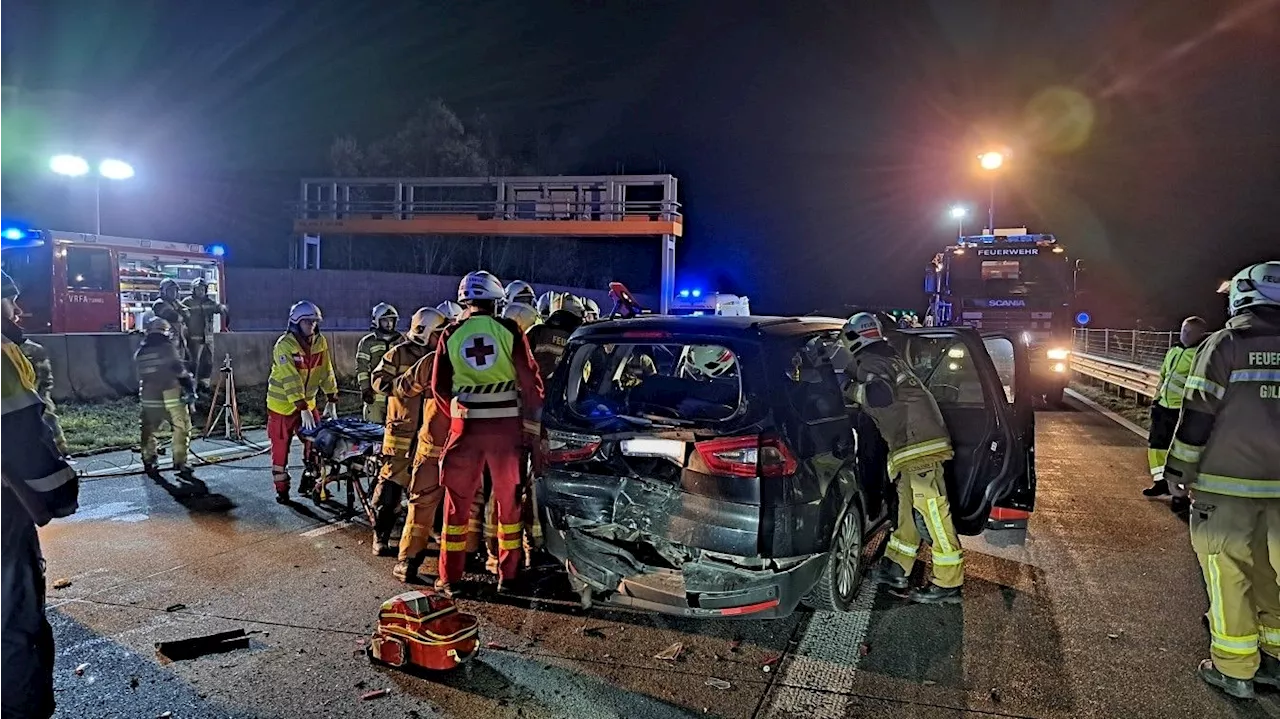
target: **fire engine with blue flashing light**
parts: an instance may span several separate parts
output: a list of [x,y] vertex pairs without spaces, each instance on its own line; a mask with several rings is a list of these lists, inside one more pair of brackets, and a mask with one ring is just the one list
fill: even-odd
[[750,316],[749,297],[717,292],[704,292],[700,289],[683,289],[672,299],[669,314],[676,316]]
[[1046,404],[1059,405],[1068,380],[1072,323],[1076,315],[1078,262],[1073,262],[1055,236],[1047,233],[1028,233],[1027,227],[993,230],[980,235],[963,236],[935,256],[925,273],[925,291],[930,297],[924,324],[931,326],[970,326],[981,331],[1015,331],[1031,350],[1031,370],[1037,393]]
[[[0,232],[0,262],[22,290],[23,327],[33,334],[58,333],[129,332],[141,329],[159,293],[160,283],[167,278],[177,280],[181,296],[186,296],[194,279],[205,279],[211,299],[225,304],[225,246],[205,245],[14,227],[7,227]],[[222,317],[214,326],[215,332],[226,329]]]

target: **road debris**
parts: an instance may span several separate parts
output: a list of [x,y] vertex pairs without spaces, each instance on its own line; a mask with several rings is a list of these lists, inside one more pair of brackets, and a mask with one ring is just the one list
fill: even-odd
[[82,663],[75,668],[74,673],[78,676],[82,676],[90,665],[89,663]]
[[488,649],[503,651],[509,650],[507,646],[497,642],[489,641],[491,642],[486,642],[485,647]]
[[60,578],[55,580],[52,586],[55,589],[61,589],[66,588],[72,586],[73,582],[67,578]]
[[924,680],[923,683],[924,686],[934,686],[938,683],[937,682],[933,680]]
[[381,689],[371,690],[361,695],[361,700],[370,700],[388,695],[391,689],[383,688]]
[[140,682],[137,676],[131,676],[129,683],[130,690],[135,690],[140,686]]
[[653,656],[654,659],[669,661],[676,661],[682,652],[684,647],[681,642],[675,642],[659,653]]
[[735,653],[738,652],[740,647],[742,643],[742,640],[736,638],[730,641],[730,651]]
[[157,719],[170,719],[173,715],[172,711],[166,711],[158,715]]
[[154,643],[157,654],[172,661],[191,659],[210,654],[226,652],[249,647],[249,639],[243,628],[204,636]]
[[1108,639],[1114,640],[1118,639],[1120,635],[1114,633],[1110,633],[1107,635]]
[[713,687],[720,690],[727,690],[732,688],[731,682],[712,677],[706,680],[705,685]]
[[860,656],[864,657],[869,655],[871,650],[870,645],[864,642],[865,643],[860,644],[859,650]]
[[186,609],[188,606],[182,603],[177,603],[167,606],[164,611],[170,613],[175,612]]

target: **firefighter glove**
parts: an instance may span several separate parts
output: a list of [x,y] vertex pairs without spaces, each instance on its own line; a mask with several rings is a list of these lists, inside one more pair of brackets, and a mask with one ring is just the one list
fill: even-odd
[[309,432],[315,429],[317,424],[314,413],[309,409],[307,410],[302,410],[300,414],[302,426],[303,430]]
[[367,387],[362,390],[362,402],[365,404],[370,404],[374,403],[376,396],[374,391],[371,387]]
[[335,397],[329,397],[324,412],[324,417],[327,419],[336,419],[338,415],[337,398]]

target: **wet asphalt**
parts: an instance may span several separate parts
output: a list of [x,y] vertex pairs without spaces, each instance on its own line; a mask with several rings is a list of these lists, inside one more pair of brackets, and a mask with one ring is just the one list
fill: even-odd
[[[1076,407],[1038,414],[1038,503],[1027,530],[1004,530],[965,540],[967,580],[962,606],[915,606],[866,586],[853,612],[838,615],[802,612],[784,620],[692,621],[611,608],[578,609],[558,572],[538,573],[533,597],[499,596],[487,588],[461,607],[481,617],[483,651],[458,672],[418,676],[370,664],[362,653],[381,601],[403,590],[389,573],[395,560],[371,556],[367,529],[342,520],[336,508],[275,504],[266,456],[254,456],[198,470],[205,487],[162,484],[138,475],[89,479],[82,484],[80,514],[41,530],[50,584],[48,612],[57,640],[56,693],[60,717],[396,717],[987,717],[1280,717],[1280,694],[1266,693],[1254,704],[1227,699],[1201,684],[1193,669],[1208,647],[1200,621],[1207,600],[1183,520],[1138,493],[1147,481],[1143,440],[1098,414]],[[248,631],[249,647],[172,663],[158,656],[154,643],[233,629]],[[682,647],[675,661],[654,658],[678,642]],[[128,465],[127,456],[108,457],[93,466]]]

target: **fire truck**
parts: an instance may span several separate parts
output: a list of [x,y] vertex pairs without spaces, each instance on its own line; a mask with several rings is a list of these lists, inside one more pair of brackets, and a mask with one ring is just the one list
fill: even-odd
[[962,237],[935,256],[925,273],[925,292],[930,296],[925,326],[967,325],[980,330],[1016,331],[1031,350],[1031,368],[1038,395],[1048,404],[1059,405],[1069,376],[1068,365],[1076,294],[1075,267],[1053,234],[1029,234],[1026,228],[997,229],[987,234]]
[[671,302],[669,314],[677,316],[750,316],[749,297],[716,292],[705,293],[697,289],[680,291]]
[[[58,333],[126,332],[140,330],[159,294],[159,285],[163,279],[176,279],[185,298],[194,279],[203,278],[208,284],[209,296],[223,303],[224,251],[220,245],[203,245],[44,230],[26,230],[19,234],[6,232],[0,248],[0,263],[21,289],[22,325],[33,334]],[[224,318],[219,318],[214,331],[224,330]]]

